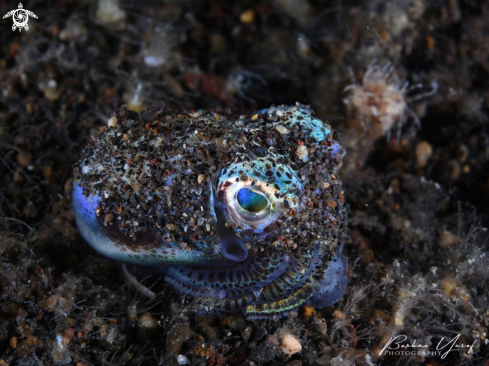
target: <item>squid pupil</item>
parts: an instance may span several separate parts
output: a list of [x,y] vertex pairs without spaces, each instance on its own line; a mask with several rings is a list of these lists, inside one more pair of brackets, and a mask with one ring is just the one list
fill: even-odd
[[268,200],[264,196],[246,188],[243,188],[238,191],[237,200],[240,206],[245,210],[249,212],[253,212],[254,213],[259,212],[266,208],[268,204]]

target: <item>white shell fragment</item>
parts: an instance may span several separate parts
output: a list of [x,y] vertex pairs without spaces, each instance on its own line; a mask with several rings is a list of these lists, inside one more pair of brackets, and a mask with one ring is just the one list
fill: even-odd
[[189,365],[190,363],[189,359],[186,356],[182,355],[178,355],[177,360],[178,364],[181,365]]
[[112,127],[116,127],[117,125],[117,118],[115,117],[113,117],[109,119],[107,123],[109,128]]
[[287,129],[287,128],[282,125],[277,125],[276,128],[279,133],[284,134],[289,134],[290,132],[291,131]]
[[309,153],[307,147],[303,145],[302,146],[298,146],[296,153],[300,159],[304,159],[307,158]]
[[289,356],[301,351],[302,347],[299,341],[296,337],[291,334],[286,334],[283,338],[281,342],[281,349],[283,353]]

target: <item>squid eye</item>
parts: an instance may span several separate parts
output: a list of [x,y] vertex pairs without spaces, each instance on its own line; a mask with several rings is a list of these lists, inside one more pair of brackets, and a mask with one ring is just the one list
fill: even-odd
[[301,204],[299,198],[304,188],[295,171],[288,165],[279,162],[279,156],[269,152],[266,157],[259,157],[251,161],[235,161],[222,169],[214,184],[215,190],[216,205],[221,211],[226,222],[239,237],[250,237],[251,234],[267,235],[276,227],[280,226],[282,222],[276,223],[281,216],[285,216],[286,208],[298,212]]
[[263,211],[267,207],[269,203],[266,197],[259,193],[253,191],[247,188],[241,188],[238,192],[236,198],[239,205],[246,211],[253,213],[257,213]]

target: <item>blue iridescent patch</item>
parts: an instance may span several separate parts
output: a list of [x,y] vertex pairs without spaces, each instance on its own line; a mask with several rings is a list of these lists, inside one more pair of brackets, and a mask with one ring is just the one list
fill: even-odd
[[268,205],[268,201],[266,197],[247,188],[243,188],[238,191],[237,196],[237,200],[240,206],[246,211],[254,213],[262,211]]

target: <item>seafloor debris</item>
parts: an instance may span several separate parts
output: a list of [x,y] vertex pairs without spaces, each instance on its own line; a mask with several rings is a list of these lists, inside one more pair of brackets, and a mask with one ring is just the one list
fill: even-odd
[[[484,365],[489,358],[489,265],[488,258],[489,169],[489,0],[440,1],[412,0],[290,1],[142,1],[126,0],[72,1],[59,0],[46,7],[43,2],[32,2],[28,8],[40,17],[29,21],[29,32],[12,32],[12,17],[0,22],[0,365],[154,365],[177,366],[181,361],[193,366],[262,366],[419,365]],[[243,314],[197,314],[201,305],[174,291],[159,275],[145,278],[148,273],[129,268],[156,296],[148,300],[122,277],[115,262],[102,257],[83,241],[75,223],[72,198],[73,177],[72,166],[85,146],[104,131],[119,129],[116,112],[124,102],[128,109],[143,111],[162,99],[170,109],[193,111],[203,116],[217,110],[221,118],[280,104],[307,103],[338,132],[348,153],[339,172],[350,177],[342,183],[350,208],[344,254],[350,264],[347,294],[333,306],[322,308],[311,304],[280,319],[246,319]],[[348,84],[363,86],[363,77],[375,58],[380,67],[391,61],[400,79],[425,86],[403,96],[420,120],[421,129],[407,112],[393,126],[392,137],[402,121],[402,138],[387,140],[379,126],[377,138],[362,146],[361,136],[369,135],[360,122],[351,135],[346,132],[347,111],[342,99],[351,95],[343,91]],[[387,355],[379,352],[387,340],[398,335],[406,335],[410,344],[427,345],[427,351]],[[281,336],[288,333],[297,338],[303,350],[290,356],[281,351]],[[450,352],[445,358],[436,352],[437,343],[457,338],[456,345],[474,344],[470,352],[465,348]],[[212,175],[201,173],[186,181],[205,188]],[[312,163],[315,155],[297,144],[293,158],[307,157]],[[161,226],[172,236],[184,231],[177,221]],[[118,223],[119,212],[99,216],[113,229]],[[410,103],[431,90],[430,81],[439,83],[437,94]],[[289,136],[295,132],[283,124],[274,133]],[[2,2],[3,14],[18,7],[18,3]],[[362,162],[347,170],[347,158]],[[326,201],[326,208],[335,209],[335,199]],[[466,213],[474,205],[479,217]]]

